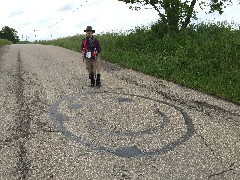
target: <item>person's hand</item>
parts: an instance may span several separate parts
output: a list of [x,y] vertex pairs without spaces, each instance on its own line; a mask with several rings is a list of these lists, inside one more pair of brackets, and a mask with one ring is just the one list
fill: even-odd
[[82,55],[83,61],[84,63],[84,51],[82,51]]

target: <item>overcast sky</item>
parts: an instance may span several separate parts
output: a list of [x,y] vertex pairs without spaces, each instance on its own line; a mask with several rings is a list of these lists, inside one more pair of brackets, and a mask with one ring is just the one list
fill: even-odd
[[[143,9],[139,11],[130,10],[126,4],[117,0],[41,0],[6,0],[0,8],[0,28],[7,26],[15,29],[18,33],[20,40],[25,40],[27,36],[29,41],[54,39],[63,37],[72,36],[78,34],[84,34],[83,30],[90,24],[96,31],[96,33],[111,31],[121,31],[132,29],[137,26],[148,25],[158,20],[158,16],[156,10],[147,9]],[[233,19],[236,24],[240,24],[240,6],[236,5],[238,0],[233,0],[236,4],[233,6],[228,6],[225,10],[224,14],[220,16],[216,13],[208,15],[201,11],[198,15],[198,22],[208,19],[209,20],[222,21],[226,20],[231,22]]]

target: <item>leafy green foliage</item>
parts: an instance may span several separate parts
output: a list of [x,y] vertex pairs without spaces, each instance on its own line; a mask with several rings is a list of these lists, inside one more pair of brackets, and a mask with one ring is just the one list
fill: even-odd
[[[85,36],[86,35],[78,35],[69,37],[61,38],[60,38],[56,40],[44,41],[40,41],[39,43],[47,45],[47,44],[51,44],[57,46],[63,47],[69,49],[79,52],[80,50],[80,48],[82,40]],[[37,43],[39,42],[34,42]]]
[[13,42],[14,43],[18,42],[19,41],[19,37],[17,35],[17,31],[14,29],[7,26],[5,26],[5,28],[4,26],[0,32],[0,38],[5,39],[6,39]]
[[199,1],[195,0],[117,0],[120,1],[124,2],[127,4],[133,4],[134,6],[130,5],[129,8],[135,10],[139,10],[143,7],[145,6],[149,7],[149,6],[158,12],[160,22],[165,24],[165,27],[167,27],[169,31],[173,31],[177,32],[180,29],[185,29],[190,23],[192,18],[196,19],[196,4],[198,3],[200,7],[202,10],[207,9],[209,9],[209,13],[211,13],[215,11],[217,11],[221,14],[223,13],[223,9],[228,5],[232,5],[232,1],[230,0],[203,0]]

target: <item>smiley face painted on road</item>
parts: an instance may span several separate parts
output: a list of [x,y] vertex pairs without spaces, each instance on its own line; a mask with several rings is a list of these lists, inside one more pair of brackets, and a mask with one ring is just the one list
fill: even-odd
[[55,102],[50,108],[49,111],[50,116],[54,123],[54,127],[69,139],[88,147],[100,151],[113,154],[120,157],[146,157],[163,154],[173,150],[190,139],[194,132],[194,127],[190,117],[182,108],[164,101],[157,100],[147,97],[138,95],[112,92],[89,92],[87,93],[80,93],[64,97]]

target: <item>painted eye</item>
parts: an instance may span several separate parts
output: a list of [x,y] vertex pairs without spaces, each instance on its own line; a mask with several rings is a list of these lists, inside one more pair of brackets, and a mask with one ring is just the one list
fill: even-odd
[[70,110],[71,109],[76,110],[81,108],[82,107],[84,106],[81,104],[71,104],[68,106]]

